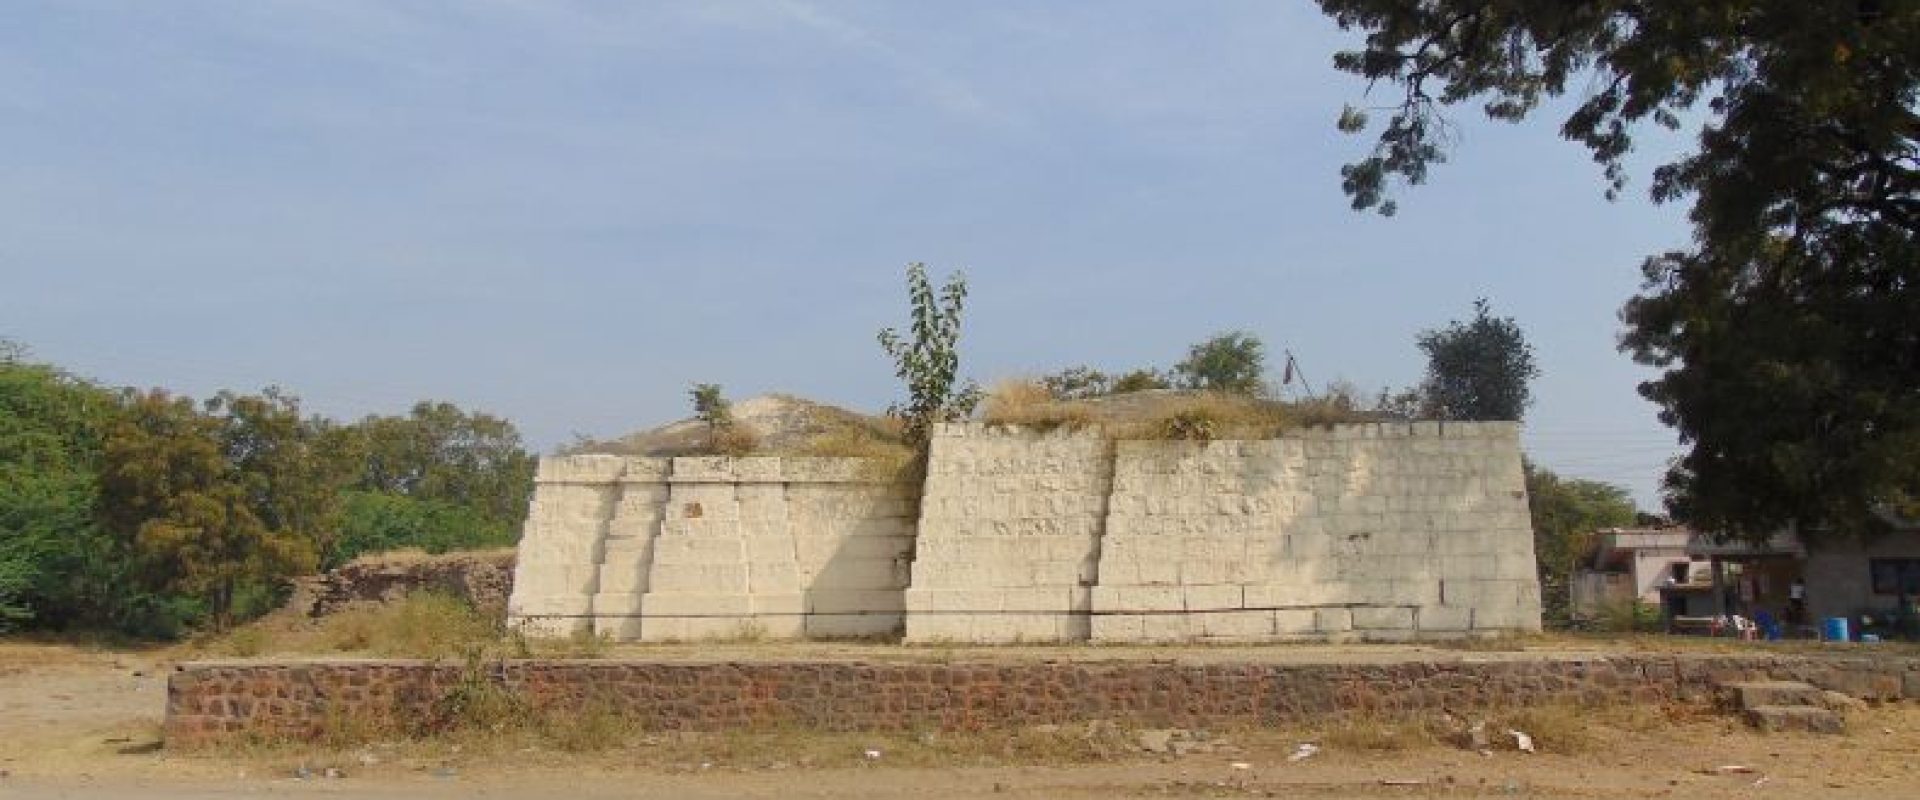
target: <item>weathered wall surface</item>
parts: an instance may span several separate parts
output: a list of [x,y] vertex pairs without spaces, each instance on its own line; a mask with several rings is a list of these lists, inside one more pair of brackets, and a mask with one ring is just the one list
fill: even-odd
[[505,609],[513,580],[515,553],[505,550],[455,552],[438,555],[391,553],[363,557],[323,574],[296,579],[293,594],[285,607],[302,616],[321,617],[360,605],[392,602],[421,591],[434,591],[458,597],[486,613],[496,614]]
[[1750,679],[1800,680],[1865,699],[1920,698],[1920,659],[1770,656],[1632,654],[1500,661],[1426,660],[1379,664],[1179,664],[1163,662],[877,663],[846,662],[658,663],[579,661],[518,661],[485,665],[477,675],[443,662],[385,661],[183,665],[171,676],[165,725],[170,746],[244,737],[311,737],[344,720],[376,730],[383,721],[402,731],[431,726],[447,695],[467,679],[492,683],[524,701],[530,713],[598,708],[630,716],[649,728],[711,731],[803,727],[821,730],[963,730],[1107,720],[1123,725],[1205,727],[1298,722],[1340,712],[1469,711],[1559,703],[1588,705],[1707,698],[1719,682]]
[[874,476],[874,465],[853,459],[571,457],[543,459],[521,552],[510,620],[550,634],[589,629],[625,640],[864,635],[900,631],[912,642],[1391,640],[1539,629],[1538,585],[1515,425],[1508,423],[1382,423],[1310,429],[1270,441],[1113,441],[1095,431],[1036,432],[968,424],[936,425],[923,487]]
[[1503,423],[1435,423],[1339,425],[1266,441],[1178,442],[1120,441],[1094,599],[1093,640],[1123,642],[1192,640],[1253,641],[1306,638],[1404,639],[1418,634],[1538,629],[1539,605],[1530,523],[1514,425]]
[[1920,531],[1908,529],[1892,531],[1881,536],[1862,540],[1842,538],[1810,545],[1804,565],[1809,619],[1816,621],[1825,617],[1857,617],[1864,609],[1892,610],[1904,599],[1897,593],[1874,593],[1872,584],[1871,563],[1874,559],[1920,559]]
[[940,426],[934,439],[908,606],[908,641],[1269,641],[1299,639],[1396,639],[1538,629],[1540,612],[1529,515],[1514,423],[1424,423],[1346,425],[1312,429],[1265,441],[1108,441],[1095,432],[1041,434],[966,424]]
[[1098,576],[1099,551],[1112,475],[1112,443],[1093,433],[1037,432],[969,425],[937,425],[931,444],[911,587],[906,594],[907,640],[976,642],[1081,641],[1089,637],[1092,588]]
[[520,553],[508,622],[539,634],[591,631],[624,640],[660,641],[751,636],[784,638],[886,634],[902,628],[902,599],[913,542],[915,489],[857,458],[638,458],[577,456],[543,459]]

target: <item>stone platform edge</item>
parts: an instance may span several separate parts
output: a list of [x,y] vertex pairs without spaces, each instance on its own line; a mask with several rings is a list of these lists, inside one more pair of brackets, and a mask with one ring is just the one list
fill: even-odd
[[169,745],[315,736],[346,720],[410,723],[429,718],[452,692],[479,681],[511,693],[532,709],[562,713],[595,709],[630,715],[649,729],[706,731],[809,728],[830,731],[971,730],[1101,720],[1130,725],[1196,727],[1275,724],[1349,712],[1399,714],[1441,709],[1457,712],[1554,704],[1603,705],[1707,700],[1720,683],[1738,680],[1799,680],[1868,700],[1920,699],[1920,658],[1761,655],[1609,654],[1536,658],[1450,658],[1377,663],[1187,663],[1141,660],[894,662],[824,660],[703,662],[592,660],[510,660],[468,664],[411,660],[339,660],[284,662],[200,662],[178,665],[169,680],[165,730]]

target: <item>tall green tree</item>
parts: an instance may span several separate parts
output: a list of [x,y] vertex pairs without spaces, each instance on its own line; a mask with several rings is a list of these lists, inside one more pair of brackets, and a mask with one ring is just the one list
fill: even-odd
[[963,275],[955,272],[937,291],[929,281],[924,263],[912,263],[906,268],[910,323],[906,336],[891,327],[881,330],[877,336],[882,349],[895,361],[896,373],[905,384],[909,398],[904,406],[892,410],[903,422],[903,437],[910,446],[924,447],[933,423],[963,419],[971,414],[982,396],[976,383],[960,380],[958,342],[967,286]]
[[1433,418],[1449,420],[1520,420],[1531,401],[1530,382],[1539,375],[1531,347],[1517,323],[1511,318],[1493,317],[1485,299],[1476,300],[1472,320],[1451,322],[1446,328],[1422,332],[1416,343],[1429,359],[1421,394],[1422,411]]
[[103,434],[117,408],[114,393],[47,365],[29,362],[23,349],[0,340],[0,629],[20,626],[59,627],[105,623],[122,567],[98,518],[98,472]]
[[485,413],[464,411],[451,403],[421,400],[404,416],[370,416],[344,429],[349,445],[362,454],[363,470],[346,494],[338,542],[323,552],[323,566],[333,567],[366,553],[416,546],[431,552],[510,545],[526,513],[536,460],[524,447],[518,430],[508,421]]
[[233,478],[264,526],[309,541],[316,553],[327,553],[338,530],[341,492],[359,477],[365,459],[358,444],[349,433],[325,418],[302,416],[297,398],[274,386],[255,396],[223,391],[204,404],[204,413],[216,421],[223,456]]
[[[1354,206],[1392,212],[1391,184],[1420,182],[1445,155],[1446,107],[1475,101],[1494,119],[1518,120],[1571,87],[1583,95],[1560,129],[1602,164],[1610,195],[1625,184],[1624,160],[1641,125],[1697,126],[1697,147],[1653,173],[1651,196],[1659,202],[1689,199],[1695,246],[1648,259],[1642,293],[1626,305],[1624,350],[1664,373],[1640,388],[1691,449],[1667,478],[1674,510],[1698,526],[1761,536],[1797,520],[1810,535],[1878,527],[1885,507],[1920,507],[1920,189],[1920,3],[1897,0],[1715,0],[1684,3],[1443,0],[1319,0],[1341,27],[1367,33],[1363,48],[1335,55],[1336,67],[1396,90],[1372,152],[1341,173]],[[1349,108],[1339,125],[1352,133],[1371,129],[1369,114]]]
[[404,416],[370,416],[352,426],[366,451],[365,471],[356,484],[357,488],[473,507],[491,518],[517,523],[524,518],[537,459],[525,449],[520,433],[510,421],[482,412],[467,412],[448,402],[420,401]]
[[1524,467],[1541,595],[1543,617],[1551,625],[1565,625],[1570,619],[1570,599],[1571,576],[1592,550],[1595,534],[1605,528],[1633,526],[1637,519],[1637,511],[1627,491],[1619,486],[1597,481],[1565,478],[1526,460]]
[[261,490],[275,481],[249,461],[282,446],[276,441],[245,442],[257,429],[249,423],[202,412],[190,399],[155,391],[131,394],[105,440],[102,488],[104,517],[138,565],[139,590],[188,601],[216,627],[226,627],[249,613],[262,612],[282,581],[313,569],[318,558],[314,541],[300,530],[270,525],[281,515],[273,497]]
[[1264,390],[1265,356],[1264,345],[1257,337],[1244,331],[1232,331],[1215,335],[1191,347],[1187,358],[1173,367],[1174,377],[1183,388],[1214,391],[1252,396]]

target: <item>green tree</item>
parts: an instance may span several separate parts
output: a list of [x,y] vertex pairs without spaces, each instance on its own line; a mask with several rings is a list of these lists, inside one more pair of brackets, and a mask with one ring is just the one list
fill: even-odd
[[1570,619],[1570,599],[1571,576],[1593,549],[1595,532],[1606,528],[1631,526],[1636,523],[1637,511],[1626,489],[1598,481],[1565,478],[1528,462],[1523,462],[1541,591],[1543,615],[1548,624],[1565,625]]
[[[1630,2],[1320,0],[1321,7],[1343,27],[1367,32],[1364,48],[1335,56],[1336,67],[1399,90],[1372,154],[1342,170],[1354,206],[1392,212],[1391,182],[1419,183],[1445,154],[1445,106],[1475,101],[1494,119],[1518,120],[1570,87],[1586,93],[1560,127],[1603,166],[1611,195],[1624,185],[1623,161],[1640,126],[1698,124],[1697,148],[1654,171],[1650,194],[1659,203],[1690,197],[1695,246],[1647,260],[1642,293],[1627,304],[1625,350],[1664,374],[1640,387],[1691,449],[1667,478],[1674,512],[1698,526],[1761,536],[1797,520],[1808,534],[1879,527],[1886,506],[1920,510],[1920,286],[1920,3],[1875,1],[1749,0],[1654,4]],[[1367,114],[1349,109],[1340,126],[1353,133],[1369,128]]]
[[323,552],[323,566],[331,568],[368,552],[417,547],[432,552],[491,547],[511,543],[526,514],[536,460],[523,446],[519,432],[510,422],[481,412],[469,413],[448,402],[420,401],[404,416],[369,416],[341,431],[349,448],[361,454],[362,470],[345,497],[338,541]]
[[[295,531],[272,529],[265,520],[278,513],[271,503],[261,504],[260,486],[272,483],[272,477],[246,472],[242,466],[251,455],[240,442],[256,430],[248,423],[202,413],[191,400],[157,391],[131,394],[104,442],[103,511],[109,526],[132,554],[142,590],[191,602],[218,629],[251,612],[264,611],[265,602],[286,578],[312,570],[317,558],[313,541]],[[230,423],[241,431],[228,437]],[[262,445],[271,451],[279,443]]]
[[1185,389],[1214,391],[1252,396],[1264,390],[1265,355],[1263,342],[1243,330],[1218,334],[1191,347],[1187,358],[1174,366],[1173,373],[1177,382]]
[[126,568],[98,517],[98,478],[102,437],[118,409],[115,393],[49,366],[28,361],[25,349],[0,339],[0,628],[29,625],[55,628],[109,624]]
[[924,263],[912,263],[907,266],[907,286],[911,321],[907,337],[889,327],[878,332],[879,345],[895,362],[897,375],[905,382],[909,400],[904,407],[896,407],[891,411],[903,420],[903,439],[912,447],[925,447],[933,423],[963,419],[971,414],[982,394],[976,383],[959,381],[958,337],[967,287],[963,276],[955,272],[937,292],[928,280]]
[[325,567],[337,566],[364,554],[386,552],[406,548],[417,548],[432,553],[506,546],[515,543],[516,526],[512,523],[489,517],[478,508],[435,499],[421,499],[385,492],[350,490],[343,494],[341,534],[326,558]]
[[1427,417],[1450,420],[1520,420],[1531,401],[1530,381],[1539,375],[1531,347],[1514,319],[1493,317],[1484,298],[1474,302],[1474,317],[1466,322],[1452,321],[1446,328],[1426,331],[1417,336],[1417,345],[1428,357],[1426,377],[1421,389],[1421,410]]
[[267,529],[309,541],[315,553],[328,553],[338,529],[341,491],[359,477],[365,457],[350,434],[322,417],[302,417],[297,398],[274,386],[256,396],[222,392],[203,404],[204,413],[217,422],[220,446],[231,476],[243,494],[247,505]]
[[365,453],[365,471],[354,485],[361,490],[387,492],[423,500],[434,500],[472,507],[492,519],[507,521],[516,526],[525,516],[537,459],[525,449],[520,434],[511,422],[485,413],[464,411],[450,402],[419,401],[406,416],[370,416],[351,426]]

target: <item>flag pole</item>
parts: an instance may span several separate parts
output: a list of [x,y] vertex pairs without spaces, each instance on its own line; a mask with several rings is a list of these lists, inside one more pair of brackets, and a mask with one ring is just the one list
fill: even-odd
[[1283,386],[1291,382],[1294,377],[1298,376],[1302,389],[1310,400],[1318,400],[1303,372],[1299,367],[1294,354],[1289,350],[1283,350],[1286,357],[1285,367],[1283,375]]

